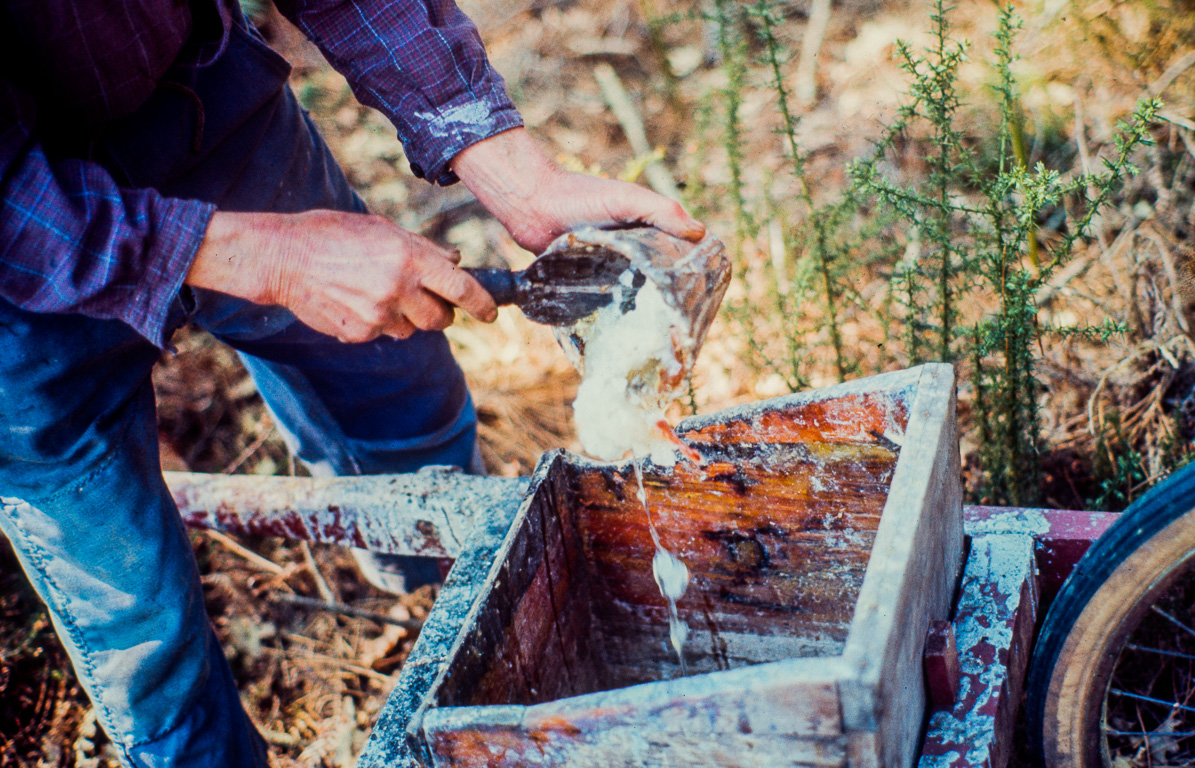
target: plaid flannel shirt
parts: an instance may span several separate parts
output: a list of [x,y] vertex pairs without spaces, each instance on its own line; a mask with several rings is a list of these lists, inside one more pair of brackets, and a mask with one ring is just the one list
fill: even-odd
[[[167,316],[206,230],[215,206],[205,202],[167,198],[150,189],[123,189],[99,163],[48,154],[38,133],[47,120],[68,121],[69,110],[47,116],[45,94],[31,93],[19,71],[43,64],[51,71],[64,60],[75,68],[60,74],[63,82],[84,82],[82,95],[99,118],[119,116],[126,101],[134,108],[150,72],[149,88],[179,52],[199,63],[220,54],[230,20],[226,6],[215,5],[223,32],[162,58],[161,40],[190,35],[192,20],[176,0],[10,0],[0,5],[0,27],[8,27],[13,39],[36,37],[42,61],[0,55],[0,298],[30,311],[72,313],[125,322],[155,344],[166,346]],[[278,0],[279,9],[319,46],[333,66],[346,76],[360,101],[381,111],[394,123],[414,173],[441,185],[456,181],[447,164],[458,152],[485,138],[522,124],[499,75],[488,64],[477,29],[451,0]],[[115,16],[122,24],[140,24],[112,45],[86,46],[90,35],[112,30]],[[127,10],[131,6],[150,11],[139,16]],[[94,57],[80,64],[80,51]],[[74,56],[55,56],[56,47]]]

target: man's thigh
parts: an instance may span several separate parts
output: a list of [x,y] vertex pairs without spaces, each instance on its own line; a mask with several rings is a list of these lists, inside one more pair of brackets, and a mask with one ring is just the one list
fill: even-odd
[[110,734],[125,745],[151,739],[177,725],[201,695],[207,674],[207,627],[193,555],[160,472],[150,371],[159,351],[123,324],[74,316],[29,313],[0,300],[0,527],[11,541],[25,569],[52,612],[59,633]]

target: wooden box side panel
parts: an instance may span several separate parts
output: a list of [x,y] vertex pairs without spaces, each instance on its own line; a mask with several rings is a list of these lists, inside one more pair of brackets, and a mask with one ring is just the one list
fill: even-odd
[[953,368],[945,364],[923,365],[902,451],[843,656],[852,676],[841,684],[844,725],[848,733],[858,732],[853,740],[851,765],[896,768],[912,765],[927,710],[921,660],[929,621],[948,619],[963,559],[962,502]]
[[657,766],[717,766],[734,767],[811,766],[838,768],[845,765],[846,739],[842,733],[837,690],[833,661],[798,660],[749,669],[640,686],[529,707],[443,708],[430,711],[424,721],[424,732],[435,766],[472,766],[554,766],[580,768],[616,765]]
[[1032,536],[1017,534],[994,534],[972,538],[953,626],[959,641],[962,681],[952,708],[940,710],[932,714],[918,764],[919,768],[971,768],[975,766],[1006,766],[1015,740],[1016,712],[1021,700],[1025,671],[1030,657],[1039,604],[1035,558],[1036,542]]
[[[685,434],[705,455],[704,465],[682,462],[670,470],[647,465],[644,478],[649,507],[663,544],[689,567],[690,586],[677,608],[692,630],[685,652],[691,671],[704,672],[798,656],[840,654],[898,457],[895,443],[884,436],[903,433],[907,417],[907,391],[852,393],[837,400],[785,404],[783,400],[760,403],[750,416],[728,423],[715,422]],[[675,676],[678,664],[668,642],[667,608],[651,573],[655,548],[631,468],[578,462],[570,467],[569,497],[588,557],[594,619],[613,686]],[[855,442],[844,439],[849,421]],[[798,443],[822,435],[821,442]]]
[[491,507],[469,531],[461,547],[461,557],[457,559],[403,667],[397,683],[383,705],[358,762],[359,768],[414,768],[428,761],[419,723],[441,673],[446,668],[456,643],[461,622],[487,585],[487,576],[518,512],[519,504]]
[[868,442],[885,433],[897,422],[902,430],[907,420],[907,407],[921,374],[921,366],[823,388],[729,408],[713,413],[689,418],[679,423],[677,430],[685,439],[701,444],[767,443],[772,444],[803,443]]
[[505,728],[449,729],[430,734],[434,765],[438,768],[520,768],[557,766],[561,768],[610,768],[614,766],[634,766],[638,768],[673,768],[717,766],[721,768],[845,768],[845,737],[792,737],[758,736],[736,731],[715,737],[696,729],[685,732],[651,732],[633,725],[605,726],[600,732],[573,733],[558,729],[538,729],[529,734]]
[[502,559],[485,592],[461,628],[461,642],[436,688],[437,705],[470,705],[530,704],[595,690],[603,675],[591,641],[590,614],[581,547],[574,527],[560,516],[560,471],[557,463],[539,483],[533,483],[531,494],[497,556]]

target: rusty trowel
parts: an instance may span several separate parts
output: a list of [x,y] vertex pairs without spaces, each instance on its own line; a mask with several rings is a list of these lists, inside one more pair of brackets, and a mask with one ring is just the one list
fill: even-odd
[[571,363],[584,372],[584,351],[592,313],[619,297],[625,313],[633,304],[636,293],[648,280],[656,286],[665,302],[677,313],[677,323],[672,330],[673,347],[683,375],[690,371],[730,281],[730,263],[722,243],[710,234],[697,243],[681,240],[650,227],[609,230],[587,227],[560,236],[525,271],[512,273],[504,270],[469,270],[494,297],[498,305],[515,304],[533,321],[554,326],[554,332]]
[[[589,227],[573,231],[558,238],[526,270],[468,269],[500,306],[514,303],[532,321],[566,330],[620,296],[624,303],[632,301],[636,291],[648,280],[654,282],[670,306],[681,316],[690,354],[695,357],[729,283],[730,265],[723,244],[711,235],[696,244],[676,238],[650,227],[607,230]],[[568,352],[571,345],[561,338]],[[615,290],[622,280],[622,290]]]
[[[517,305],[527,318],[537,323],[555,326],[570,326],[612,301],[620,278],[630,267],[629,260],[617,254],[594,253],[590,254],[548,250],[522,271],[486,268],[470,268],[466,269],[491,295],[498,306]],[[643,280],[642,275],[638,275],[639,285]]]

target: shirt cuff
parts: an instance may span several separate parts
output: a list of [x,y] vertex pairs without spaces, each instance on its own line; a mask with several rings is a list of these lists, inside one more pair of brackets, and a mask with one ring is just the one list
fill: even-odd
[[169,198],[159,198],[155,205],[157,209],[152,219],[158,226],[152,234],[153,250],[146,264],[143,279],[133,300],[127,308],[123,320],[152,343],[161,348],[167,348],[170,336],[179,324],[180,316],[173,308],[216,208],[213,204],[201,201]]
[[418,129],[406,149],[411,169],[415,176],[426,179],[441,186],[453,184],[459,180],[449,167],[450,161],[464,149],[497,134],[523,125],[523,120],[499,82],[496,91],[480,99],[472,99],[443,105],[434,113],[417,115]]

